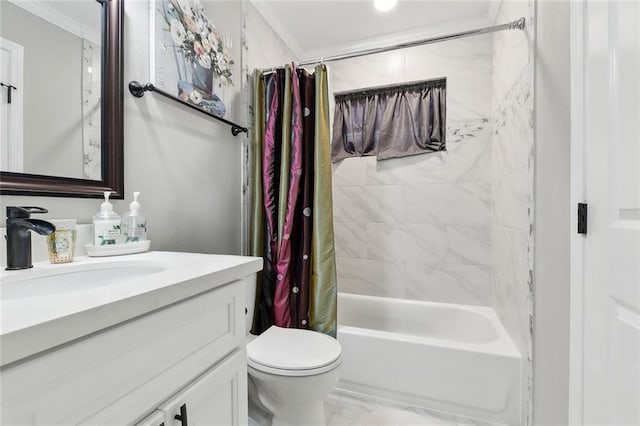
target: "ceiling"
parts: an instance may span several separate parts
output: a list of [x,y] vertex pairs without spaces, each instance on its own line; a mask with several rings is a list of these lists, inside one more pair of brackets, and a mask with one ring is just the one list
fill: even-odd
[[256,8],[301,61],[313,59],[365,49],[426,38],[454,32],[492,25],[499,4],[499,0],[400,0],[395,8],[388,12],[378,12],[373,6],[373,0],[251,0]]

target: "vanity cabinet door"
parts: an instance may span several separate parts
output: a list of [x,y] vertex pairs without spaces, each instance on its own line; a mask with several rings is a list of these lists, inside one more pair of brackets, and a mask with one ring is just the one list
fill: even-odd
[[218,426],[247,425],[248,421],[246,350],[242,348],[199,377],[158,409],[163,412],[166,426],[197,426],[201,425]]
[[151,414],[141,421],[135,424],[137,426],[164,426],[164,413],[160,411],[156,410]]

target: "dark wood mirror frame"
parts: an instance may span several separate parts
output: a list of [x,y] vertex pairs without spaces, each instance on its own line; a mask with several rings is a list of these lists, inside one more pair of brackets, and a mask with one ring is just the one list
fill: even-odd
[[111,199],[124,199],[123,105],[124,82],[123,77],[123,60],[124,0],[97,0],[102,6],[102,69],[101,144],[102,150],[101,167],[102,178],[101,181],[8,172],[0,172],[0,193],[4,195],[22,195],[91,198],[103,198],[102,191],[112,191]]

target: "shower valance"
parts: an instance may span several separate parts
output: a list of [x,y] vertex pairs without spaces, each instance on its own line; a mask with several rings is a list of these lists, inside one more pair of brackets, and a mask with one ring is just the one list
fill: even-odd
[[345,158],[376,155],[379,160],[445,150],[446,110],[446,78],[408,83],[398,85],[370,88],[336,94],[333,129],[332,152],[332,161],[336,162]]

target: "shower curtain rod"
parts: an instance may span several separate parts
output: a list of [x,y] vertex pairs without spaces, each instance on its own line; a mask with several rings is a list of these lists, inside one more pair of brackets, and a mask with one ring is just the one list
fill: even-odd
[[455,33],[447,35],[398,44],[385,47],[374,48],[322,58],[315,60],[298,62],[297,66],[301,66],[312,65],[330,61],[335,61],[363,56],[423,45],[441,42],[470,36],[495,32],[505,30],[511,30],[516,29],[523,30],[525,26],[525,18],[521,17],[520,19],[503,24]]

